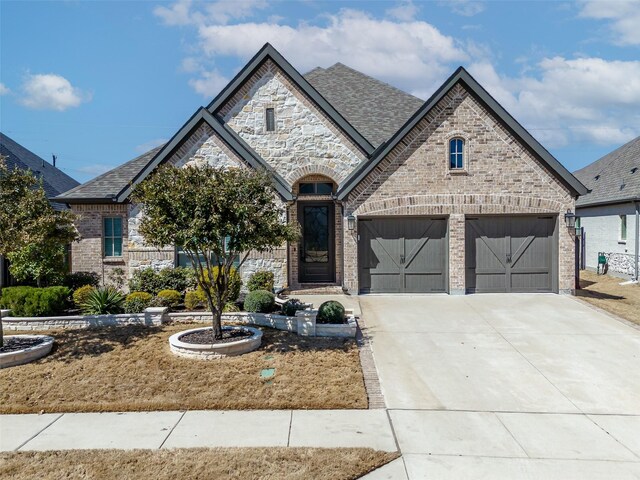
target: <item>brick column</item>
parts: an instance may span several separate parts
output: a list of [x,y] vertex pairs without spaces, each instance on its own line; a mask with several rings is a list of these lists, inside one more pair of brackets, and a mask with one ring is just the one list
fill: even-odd
[[465,294],[465,214],[451,214],[449,218],[449,293],[453,295]]

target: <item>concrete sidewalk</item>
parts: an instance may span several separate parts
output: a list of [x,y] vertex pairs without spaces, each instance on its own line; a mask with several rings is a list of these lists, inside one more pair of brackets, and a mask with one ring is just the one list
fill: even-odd
[[87,449],[148,449],[202,447],[367,447],[385,451],[397,451],[397,446],[386,410],[299,410],[253,411],[186,411],[107,413],[86,413],[7,415],[0,415],[0,451]]

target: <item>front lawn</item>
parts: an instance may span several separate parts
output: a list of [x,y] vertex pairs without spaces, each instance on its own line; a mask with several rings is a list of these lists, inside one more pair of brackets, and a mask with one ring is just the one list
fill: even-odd
[[0,413],[77,412],[216,409],[342,409],[367,408],[367,399],[356,342],[352,339],[304,337],[282,331],[264,328],[263,344],[258,350],[244,355],[209,361],[198,361],[175,356],[169,351],[168,337],[174,333],[195,327],[186,323],[156,327],[114,327],[92,330],[68,330],[42,332],[55,338],[54,350],[49,356],[30,364],[0,370]]
[[580,283],[581,289],[576,291],[576,295],[580,298],[607,311],[637,324],[640,324],[640,286],[636,285],[619,285],[625,280],[607,275],[598,275],[593,272],[584,270],[580,272]]
[[170,480],[181,478],[196,480],[203,479],[232,480],[248,479],[321,480],[349,480],[358,478],[398,457],[397,453],[382,452],[364,448],[340,449],[296,448],[217,448],[213,449],[141,450],[82,450],[0,453],[0,478],[7,480],[34,478],[45,480],[61,479],[74,480],[110,480],[114,478],[145,480]]

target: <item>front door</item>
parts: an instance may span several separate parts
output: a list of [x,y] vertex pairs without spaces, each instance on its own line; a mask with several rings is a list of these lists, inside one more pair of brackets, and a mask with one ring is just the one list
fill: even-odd
[[298,216],[302,230],[300,249],[299,279],[300,283],[329,283],[335,281],[335,263],[334,204],[330,202],[299,202],[298,207]]

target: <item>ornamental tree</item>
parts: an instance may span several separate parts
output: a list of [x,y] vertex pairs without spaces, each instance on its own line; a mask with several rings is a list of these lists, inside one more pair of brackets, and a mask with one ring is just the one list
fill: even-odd
[[140,232],[148,244],[160,248],[177,245],[181,247],[190,260],[195,271],[198,284],[205,294],[208,305],[213,314],[212,324],[214,339],[222,339],[221,320],[223,309],[229,298],[231,274],[235,258],[239,259],[239,269],[252,250],[261,252],[270,251],[288,241],[295,241],[298,237],[297,228],[286,223],[283,210],[278,206],[271,181],[265,173],[243,168],[219,169],[209,165],[178,168],[166,164],[135,187],[131,199],[139,205],[143,216],[140,225]]
[[[77,231],[74,226],[75,215],[68,211],[56,211],[50,204],[43,189],[42,182],[37,179],[31,171],[8,167],[4,157],[0,156],[0,254],[9,260],[11,273],[19,280],[34,279],[39,285],[62,264],[64,256],[64,246],[79,238]],[[2,344],[0,317],[0,347]]]

